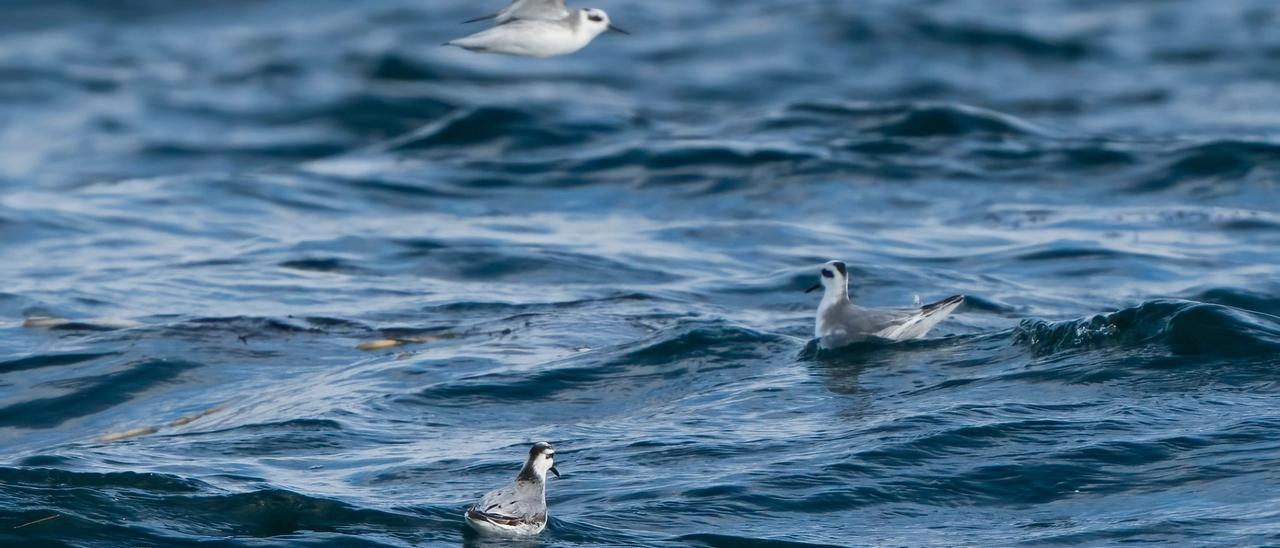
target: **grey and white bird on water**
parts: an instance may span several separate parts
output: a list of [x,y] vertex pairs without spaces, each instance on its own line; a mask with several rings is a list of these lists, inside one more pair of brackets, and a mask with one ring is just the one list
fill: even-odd
[[815,334],[822,349],[833,349],[855,343],[877,339],[900,341],[924,337],[931,329],[954,311],[964,300],[964,295],[957,295],[918,309],[906,310],[876,310],[859,307],[851,302],[848,295],[848,271],[846,265],[839,261],[830,261],[824,265],[821,271],[820,283],[808,289],[806,293],[822,288],[825,294],[819,305],[815,321]]
[[514,0],[509,6],[496,14],[473,19],[466,23],[493,19],[497,26],[472,35],[445,43],[475,52],[543,58],[570,54],[580,50],[601,34],[608,31],[630,34],[612,25],[609,16],[603,10],[592,8],[569,10],[563,0]]
[[554,461],[555,451],[548,442],[538,442],[530,449],[528,459],[514,481],[503,487],[488,493],[483,498],[468,509],[465,515],[466,522],[478,532],[511,535],[534,535],[540,533],[546,526],[548,519],[548,510],[545,497],[547,472],[560,476]]

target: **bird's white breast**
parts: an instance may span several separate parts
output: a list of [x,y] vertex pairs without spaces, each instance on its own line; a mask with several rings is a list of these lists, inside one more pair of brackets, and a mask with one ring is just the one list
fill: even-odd
[[815,321],[815,337],[819,339],[820,345],[827,349],[835,348],[866,340],[868,336],[865,319],[859,317],[858,310],[845,298],[825,300],[820,304]]
[[518,20],[454,41],[454,45],[487,52],[533,57],[549,57],[573,53],[585,47],[593,38],[589,33],[575,31],[574,27],[562,22],[553,21]]

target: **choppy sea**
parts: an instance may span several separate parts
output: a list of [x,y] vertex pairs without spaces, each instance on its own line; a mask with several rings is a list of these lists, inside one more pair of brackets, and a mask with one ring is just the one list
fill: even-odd
[[[1259,546],[1280,544],[1280,39],[1280,5],[1272,0],[939,0],[599,2],[633,36],[604,35],[577,55],[543,61],[478,55],[438,45],[480,27],[459,25],[504,3],[407,0],[5,0],[0,25],[0,545],[101,547],[238,546],[441,546],[489,543],[468,533],[460,515],[479,495],[513,478],[531,441],[553,441],[564,478],[550,482],[551,525],[532,546]],[[923,341],[816,352],[810,343],[817,265],[832,258],[850,263],[853,299],[867,306],[908,306],[963,292],[968,303]]]

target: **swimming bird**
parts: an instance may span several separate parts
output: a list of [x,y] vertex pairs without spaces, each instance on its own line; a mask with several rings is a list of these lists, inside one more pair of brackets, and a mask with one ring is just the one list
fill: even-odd
[[548,511],[545,496],[546,475],[548,471],[559,477],[554,461],[555,451],[548,442],[538,442],[530,449],[528,458],[514,482],[489,493],[466,511],[465,518],[469,526],[482,533],[493,533],[509,535],[534,535],[540,533],[547,525]]
[[514,0],[509,6],[498,13],[470,20],[466,23],[494,19],[497,26],[445,44],[477,52],[543,58],[569,54],[580,50],[601,34],[608,31],[631,34],[622,29],[612,25],[608,14],[602,10],[593,8],[570,10],[566,7],[564,0]]
[[924,337],[932,328],[955,310],[964,300],[964,295],[956,295],[916,310],[873,310],[860,307],[850,302],[848,294],[848,271],[844,262],[830,261],[823,266],[819,283],[808,289],[806,293],[825,287],[824,296],[818,307],[815,323],[815,334],[822,349],[834,349],[854,343],[877,339],[900,341]]

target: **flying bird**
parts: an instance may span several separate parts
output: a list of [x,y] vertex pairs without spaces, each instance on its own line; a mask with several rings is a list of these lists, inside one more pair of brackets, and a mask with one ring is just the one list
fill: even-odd
[[497,26],[459,39],[450,41],[445,44],[477,52],[540,58],[544,58],[570,54],[579,51],[600,35],[608,31],[631,34],[613,25],[607,13],[600,9],[590,8],[570,10],[566,7],[564,0],[514,0],[509,6],[497,13],[472,19],[465,23],[494,20]]

